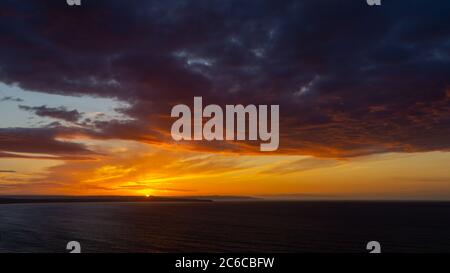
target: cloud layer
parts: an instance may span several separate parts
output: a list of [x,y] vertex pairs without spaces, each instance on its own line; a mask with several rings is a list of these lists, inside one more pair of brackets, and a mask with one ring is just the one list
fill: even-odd
[[62,107],[54,108],[45,106],[45,105],[37,107],[32,107],[23,105],[19,105],[19,108],[26,111],[32,112],[39,116],[44,117],[48,117],[52,118],[66,121],[71,122],[76,122],[81,119],[82,115],[81,113],[76,110],[68,110],[64,107]]
[[[280,104],[280,153],[342,158],[376,153],[448,150],[450,143],[450,3],[443,1],[412,0],[407,2],[393,1],[376,8],[368,7],[364,1],[260,1],[120,1],[108,0],[86,1],[82,7],[70,8],[62,0],[46,4],[30,1],[7,1],[3,2],[0,14],[0,81],[34,91],[66,95],[85,95],[116,98],[131,104],[129,108],[118,110],[130,117],[128,121],[114,120],[88,123],[82,128],[0,129],[0,151],[57,154],[88,154],[88,149],[79,144],[56,140],[59,134],[85,136],[102,139],[124,139],[170,146],[170,108],[177,103],[192,104],[193,96],[203,96],[205,104]],[[188,143],[182,147],[195,150],[248,153],[257,152],[258,145],[250,143]],[[37,115],[74,122],[80,119],[79,111],[57,108],[20,106],[25,110],[32,111]]]

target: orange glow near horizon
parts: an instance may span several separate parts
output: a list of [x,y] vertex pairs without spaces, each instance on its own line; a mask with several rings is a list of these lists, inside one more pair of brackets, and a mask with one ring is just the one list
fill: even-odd
[[96,148],[101,156],[94,160],[70,160],[66,161],[16,158],[0,159],[2,165],[18,171],[13,173],[1,173],[0,178],[5,181],[10,181],[9,187],[2,190],[2,194],[81,195],[143,195],[147,197],[152,195],[171,196],[228,195],[263,196],[275,196],[283,198],[356,199],[446,199],[450,194],[450,176],[448,172],[449,152],[436,152],[403,154],[397,153],[375,155],[344,160],[317,158],[309,156],[241,155],[206,153],[202,152],[178,152],[135,142],[123,141],[102,142],[89,140],[85,142]]

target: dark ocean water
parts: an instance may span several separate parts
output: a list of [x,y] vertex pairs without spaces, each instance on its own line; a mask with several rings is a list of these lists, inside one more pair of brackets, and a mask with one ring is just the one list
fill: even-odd
[[80,241],[83,252],[367,252],[365,248],[368,241],[380,241],[383,252],[450,252],[450,203],[350,202],[215,202],[213,203],[93,203],[71,204],[26,204],[0,205],[0,252],[65,252],[67,241]]

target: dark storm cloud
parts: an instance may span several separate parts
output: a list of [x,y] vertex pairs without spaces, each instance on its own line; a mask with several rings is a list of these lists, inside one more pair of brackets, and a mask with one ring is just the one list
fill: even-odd
[[[132,139],[154,143],[171,141],[168,133],[172,120],[167,118],[173,105],[177,103],[192,104],[192,97],[202,95],[206,104],[280,104],[281,140],[280,152],[335,157],[347,157],[391,151],[408,152],[417,151],[448,150],[450,146],[450,94],[450,3],[446,1],[387,1],[380,7],[370,7],[363,1],[318,0],[302,1],[127,1],[99,0],[84,2],[82,7],[70,8],[62,1],[43,2],[31,1],[5,1],[0,12],[0,81],[39,92],[113,97],[128,101],[133,106],[122,111],[135,119],[128,123],[114,121],[96,124],[95,137]],[[248,145],[221,143],[195,143],[197,149],[252,150]]]
[[71,122],[75,122],[82,118],[82,114],[76,110],[67,110],[67,108],[63,107],[58,107],[56,108],[52,107],[48,107],[44,105],[40,106],[36,106],[34,107],[23,105],[19,105],[20,109],[34,113],[39,116],[42,117],[48,117],[52,118],[59,119]]
[[39,116],[44,117],[48,117],[56,119],[58,119],[70,122],[75,122],[82,118],[82,114],[76,110],[68,110],[64,107],[62,107],[54,108],[45,106],[45,105],[37,107],[32,107],[23,105],[19,105],[19,108],[26,111],[32,112]]
[[21,157],[7,152],[24,153],[32,153],[47,154],[63,156],[80,156],[92,154],[84,145],[72,142],[57,140],[58,137],[62,137],[75,133],[69,129],[63,128],[0,128],[0,157]]
[[7,101],[16,102],[23,102],[23,100],[19,98],[8,96],[6,96],[2,98],[1,97],[0,102],[9,102]]

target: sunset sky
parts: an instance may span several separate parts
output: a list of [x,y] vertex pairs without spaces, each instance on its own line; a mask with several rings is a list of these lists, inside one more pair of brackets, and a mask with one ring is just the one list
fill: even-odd
[[[418,0],[402,1],[383,1],[382,7],[371,7],[361,0],[313,0],[307,1],[223,0],[170,1],[108,0],[82,1],[81,7],[68,7],[65,1],[3,0],[0,9],[0,194],[87,195],[246,195],[291,198],[372,199],[450,199],[450,2]],[[259,151],[259,142],[217,141],[174,141],[169,132],[175,119],[170,117],[172,106],[182,103],[192,107],[194,96],[202,96],[204,104],[280,105],[280,149],[269,153]]]

